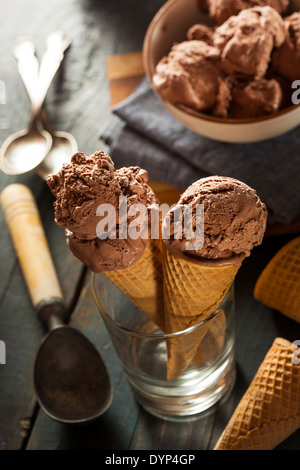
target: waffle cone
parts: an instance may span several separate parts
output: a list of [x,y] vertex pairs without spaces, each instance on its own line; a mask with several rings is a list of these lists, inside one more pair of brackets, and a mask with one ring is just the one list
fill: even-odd
[[255,376],[250,386],[244,395],[216,445],[214,450],[271,450],[293,433],[300,427],[300,368],[299,359],[295,360],[295,348],[291,342],[281,338],[276,338]]
[[[236,275],[238,268],[232,265],[220,266],[212,266],[202,265],[173,256],[163,243],[164,302],[165,318],[165,333],[171,333],[178,332],[197,325],[208,318],[218,307],[228,291]],[[190,364],[197,351],[199,344],[209,329],[209,321],[203,325],[185,334],[168,339],[168,379],[173,380],[182,374]]]
[[294,320],[300,322],[300,272],[299,268],[300,262],[300,237],[297,237],[285,245],[271,260],[261,274],[256,283],[254,291],[254,297],[259,301],[289,317]]
[[162,262],[161,239],[155,240],[150,239],[141,258],[133,265],[128,268],[119,270],[104,272],[105,276],[114,284],[142,311],[160,328],[164,330],[163,299],[163,286]]

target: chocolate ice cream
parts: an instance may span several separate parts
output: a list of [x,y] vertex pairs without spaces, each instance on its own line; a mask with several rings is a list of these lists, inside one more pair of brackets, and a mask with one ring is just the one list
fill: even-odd
[[232,90],[232,99],[230,111],[230,118],[254,118],[266,115],[279,110],[283,99],[281,86],[275,79],[269,80],[265,79],[261,79],[256,81],[252,81],[248,83],[234,83]]
[[[221,114],[226,112],[229,91],[224,93],[224,89],[228,88],[227,83],[224,79],[224,75],[217,65],[220,58],[220,51],[215,47],[211,46],[203,41],[195,40],[191,40],[174,45],[168,56],[163,58],[158,64],[156,68],[156,72],[153,78],[153,85],[156,90],[164,100],[174,103],[184,104],[199,111],[213,110],[218,103]],[[224,100],[224,106],[221,101]],[[223,92],[220,89],[222,86]]]
[[197,40],[202,41],[210,45],[210,46],[214,46],[214,32],[213,28],[203,24],[195,24],[188,30],[187,35],[188,40]]
[[232,16],[222,25],[215,30],[214,43],[220,50],[221,54],[221,61],[220,66],[227,74],[231,75],[258,79],[264,76],[268,68],[272,52],[274,47],[279,47],[285,42],[285,28],[283,20],[279,14],[273,9],[269,7],[256,7],[254,8],[241,11],[237,16]]
[[269,6],[273,8],[280,14],[285,13],[287,9],[289,4],[289,0],[207,0],[208,2],[209,13],[216,25],[221,25],[228,19],[232,16],[237,15],[240,11],[257,6],[261,7],[265,6]]
[[286,28],[286,39],[282,46],[274,51],[272,58],[273,69],[285,78],[292,81],[300,79],[300,12],[296,12],[284,19],[284,23]]
[[[215,28],[202,24],[194,24],[187,32],[187,41],[174,44],[169,54],[159,62],[152,80],[154,88],[163,100],[170,102],[193,114],[200,112],[223,118],[254,118],[273,113],[290,104],[290,93],[291,85],[287,78],[297,79],[297,71],[300,67],[300,27],[299,23],[300,13],[296,13],[284,21],[277,11],[283,12],[288,4],[286,0],[271,1],[253,0],[260,4],[269,3],[275,7],[259,6],[250,8],[250,4],[236,16],[232,16],[220,26]],[[224,1],[222,5],[227,8],[232,4]],[[275,59],[274,66],[271,65],[272,54]],[[289,91],[289,102],[286,96],[286,90]],[[245,2],[241,1],[236,3],[241,6]]]
[[[113,163],[109,157],[103,152],[97,152],[89,157],[77,152],[72,158],[70,164],[64,164],[61,170],[55,175],[50,175],[47,181],[56,199],[54,203],[55,213],[55,220],[58,225],[66,229],[66,234],[69,246],[73,254],[95,272],[125,268],[135,263],[142,255],[149,240],[140,237],[135,240],[130,238],[124,239],[117,237],[120,229],[119,210],[119,197],[127,196],[127,205],[128,209],[134,204],[142,204],[149,207],[157,203],[156,197],[147,183],[148,179],[148,173],[138,167],[132,167],[115,170]],[[96,215],[97,207],[103,204],[111,204],[116,210],[116,239],[100,239],[96,229],[101,217]],[[148,231],[148,215],[144,225]]]
[[[179,239],[177,232],[177,226],[174,222],[174,212],[170,210],[164,221],[163,226],[163,232],[164,242],[173,255],[205,264],[221,265],[228,264],[240,266],[244,257],[249,256],[253,247],[261,243],[266,228],[267,214],[266,206],[260,200],[255,191],[244,183],[229,177],[212,176],[198,180],[183,193],[176,207],[180,210],[186,205],[192,208],[193,219],[192,217],[193,231],[196,227],[196,207],[199,203],[204,205],[204,244],[198,251],[187,250],[187,243],[192,242],[185,237],[184,230]],[[166,238],[168,223],[168,217],[170,217],[170,238]]]

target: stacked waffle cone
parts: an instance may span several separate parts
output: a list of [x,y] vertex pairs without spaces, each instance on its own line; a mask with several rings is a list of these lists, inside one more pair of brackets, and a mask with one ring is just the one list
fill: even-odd
[[271,260],[261,274],[255,286],[254,293],[255,298],[268,306],[277,310],[294,320],[300,322],[300,272],[299,268],[300,264],[300,237],[297,237],[285,245]]
[[287,340],[280,338],[276,338],[256,374],[248,389],[241,400],[223,433],[215,446],[215,450],[272,450],[300,427],[300,366],[295,346]]

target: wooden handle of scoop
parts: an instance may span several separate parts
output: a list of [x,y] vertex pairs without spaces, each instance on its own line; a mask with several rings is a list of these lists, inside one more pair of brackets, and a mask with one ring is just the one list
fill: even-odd
[[37,307],[40,302],[49,298],[62,299],[62,294],[57,277],[55,269],[46,238],[36,203],[33,195],[27,187],[21,184],[13,184],[6,187],[1,193],[0,200],[5,217],[30,294],[34,306]]

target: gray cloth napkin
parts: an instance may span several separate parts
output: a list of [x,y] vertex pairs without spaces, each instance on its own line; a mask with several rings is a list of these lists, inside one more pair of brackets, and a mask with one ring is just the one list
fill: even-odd
[[256,190],[261,199],[268,207],[269,221],[289,224],[300,218],[300,126],[281,136],[262,142],[246,144],[233,144],[216,141],[203,137],[186,128],[172,116],[168,112],[154,93],[148,80],[144,79],[141,84],[132,95],[113,109],[114,117],[100,137],[110,148],[110,155],[116,167],[136,165],[145,168],[149,173],[151,179],[166,183],[184,189],[198,179],[210,175],[230,176],[244,182]]

